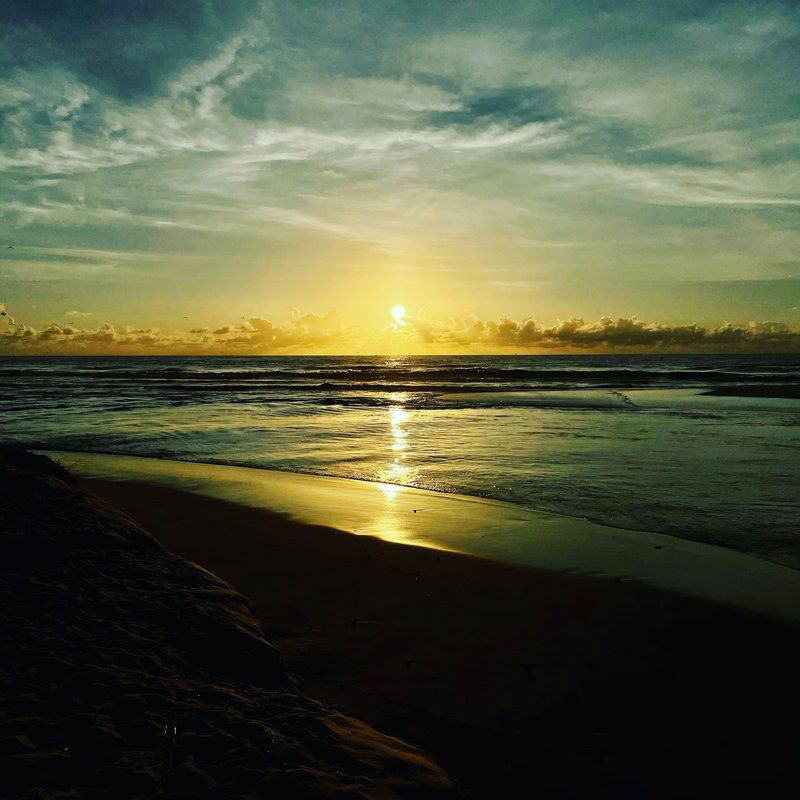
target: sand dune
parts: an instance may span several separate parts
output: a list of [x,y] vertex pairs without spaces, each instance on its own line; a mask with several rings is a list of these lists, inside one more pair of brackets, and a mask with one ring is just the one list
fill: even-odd
[[275,648],[265,638],[251,602],[219,578],[169,552],[127,517],[77,488],[68,474],[44,457],[5,450],[0,457],[0,594],[0,637],[2,641],[0,720],[0,797],[274,797],[433,798],[454,796],[450,779],[420,750],[301,694]]

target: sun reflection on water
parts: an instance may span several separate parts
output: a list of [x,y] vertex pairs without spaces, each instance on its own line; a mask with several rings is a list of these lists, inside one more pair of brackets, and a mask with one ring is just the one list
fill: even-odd
[[[407,484],[411,477],[412,471],[406,462],[409,448],[408,433],[406,424],[412,414],[401,405],[393,405],[388,410],[388,417],[390,438],[389,442],[390,458],[378,474],[379,480],[386,483]],[[393,401],[405,399],[401,393],[394,393],[389,396]]]
[[388,445],[389,455],[386,463],[379,471],[377,475],[386,503],[383,513],[375,522],[380,535],[395,541],[404,541],[409,535],[397,505],[397,497],[403,490],[402,485],[410,483],[414,471],[406,462],[409,452],[409,434],[407,425],[412,413],[402,406],[406,398],[405,393],[391,393],[388,398],[395,404],[388,408],[389,441]]

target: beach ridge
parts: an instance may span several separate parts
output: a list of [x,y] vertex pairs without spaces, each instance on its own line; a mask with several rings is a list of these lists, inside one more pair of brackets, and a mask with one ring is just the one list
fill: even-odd
[[252,602],[215,575],[169,552],[143,529],[106,502],[83,492],[67,472],[45,457],[5,448],[0,454],[1,535],[2,639],[2,797],[29,797],[71,793],[89,797],[238,796],[321,797],[347,790],[349,798],[455,797],[451,779],[417,748],[382,733],[344,712],[306,698],[264,634]]

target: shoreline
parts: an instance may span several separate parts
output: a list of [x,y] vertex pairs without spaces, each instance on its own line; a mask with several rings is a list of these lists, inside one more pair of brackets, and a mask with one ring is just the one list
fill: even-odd
[[800,621],[800,571],[730,549],[662,534],[608,527],[581,519],[550,514],[499,501],[384,484],[250,468],[171,461],[140,457],[48,452],[50,456],[72,470],[79,477],[155,484],[233,502],[242,506],[288,515],[297,522],[334,528],[345,533],[379,537],[384,540],[473,555],[501,562],[510,562],[559,573],[592,575],[603,578],[639,583]]
[[628,581],[562,573],[364,536],[344,535],[337,529],[304,523],[283,514],[153,483],[82,479],[78,485],[120,508],[171,550],[220,576],[253,600],[263,628],[308,693],[330,705],[350,710],[375,728],[421,747],[458,781],[468,797],[520,796],[514,786],[529,785],[548,797],[571,797],[590,792],[599,797],[779,797],[791,781],[791,753],[795,736],[796,656],[792,655],[797,626],[754,613]]

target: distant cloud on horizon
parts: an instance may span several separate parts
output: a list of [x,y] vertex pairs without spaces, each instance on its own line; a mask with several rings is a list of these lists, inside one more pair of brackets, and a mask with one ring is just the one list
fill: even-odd
[[376,331],[344,326],[339,314],[332,311],[322,315],[294,311],[289,321],[280,324],[256,315],[240,324],[169,331],[104,323],[92,328],[54,322],[35,328],[13,319],[0,303],[0,353],[7,354],[184,354],[256,354],[399,353],[405,348],[414,353],[543,353],[574,352],[800,352],[800,329],[776,322],[728,323],[716,326],[660,324],[632,318],[602,318],[594,323],[575,317],[546,327],[532,318],[487,320],[472,318],[438,318],[407,317],[403,323]]

